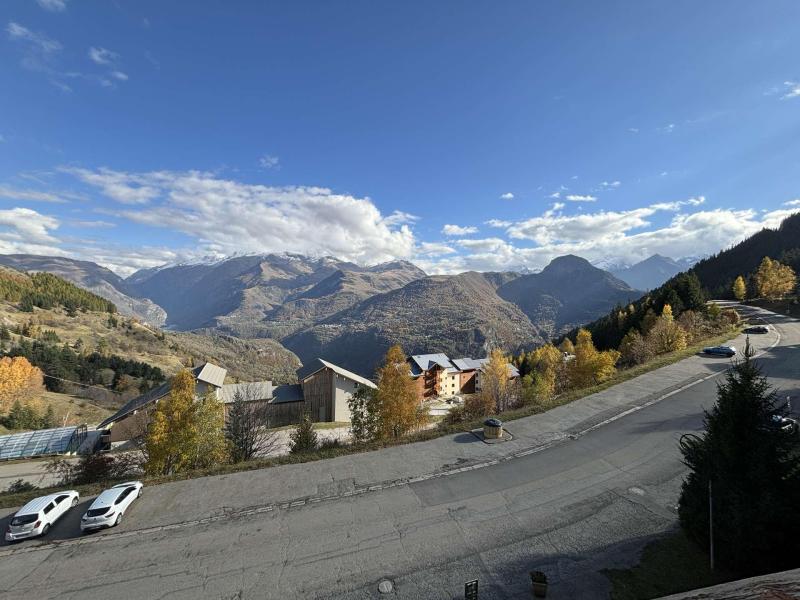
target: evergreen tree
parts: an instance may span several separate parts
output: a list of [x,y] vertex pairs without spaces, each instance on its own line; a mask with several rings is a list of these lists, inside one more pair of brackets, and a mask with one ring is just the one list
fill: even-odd
[[744,575],[780,570],[796,566],[797,541],[800,537],[800,461],[797,440],[792,435],[774,427],[772,418],[777,409],[775,393],[752,358],[753,351],[747,344],[743,359],[728,372],[724,382],[718,385],[717,402],[705,415],[705,434],[701,437],[693,438],[682,445],[683,460],[691,471],[683,484],[679,504],[680,523],[691,538],[708,548],[709,534],[708,510],[709,479],[712,483],[714,545],[718,564]]
[[352,439],[355,444],[367,443],[379,437],[381,412],[377,393],[371,388],[364,386],[360,386],[348,399],[348,406],[351,414],[350,427]]
[[267,412],[258,400],[254,387],[253,391],[247,386],[236,391],[229,409],[225,425],[225,436],[229,445],[232,462],[242,462],[264,454],[270,449],[274,442],[274,435],[268,430],[269,422]]
[[300,421],[295,429],[290,435],[290,453],[295,454],[313,451],[318,447],[318,437],[309,413],[304,413],[301,417]]

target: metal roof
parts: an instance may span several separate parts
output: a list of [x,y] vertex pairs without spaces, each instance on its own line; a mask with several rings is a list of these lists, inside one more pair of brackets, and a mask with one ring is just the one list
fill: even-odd
[[75,426],[47,429],[32,431],[0,436],[0,460],[23,458],[38,456],[63,454],[68,451],[70,445],[79,427]]
[[443,353],[433,353],[435,354],[413,355],[410,358],[412,375],[419,375],[421,372],[429,370],[437,365],[442,368],[450,371],[457,370],[453,365],[449,358]]
[[352,372],[320,358],[316,358],[305,370],[305,374],[300,377],[303,381],[325,368],[329,368],[339,375],[346,378],[373,389],[377,387],[373,382]]
[[228,370],[208,362],[206,363],[193,369],[192,372],[196,380],[204,382],[220,388],[224,385],[224,381]]
[[466,357],[464,358],[455,359],[451,362],[460,370],[463,371],[476,370],[480,368],[482,364],[481,360]]
[[241,392],[244,400],[249,401],[268,400],[273,397],[274,387],[271,381],[262,381],[260,382],[226,384],[219,390],[218,399],[224,403],[230,403],[234,402],[236,393]]
[[[106,419],[98,425],[97,429],[103,429],[133,412],[166,396],[170,392],[172,382],[168,381],[155,388],[137,397],[130,400],[114,414]],[[194,378],[219,388],[223,388],[225,376],[228,372],[224,369],[208,362],[192,369],[191,372]]]
[[301,384],[285,384],[275,387],[273,390],[273,398],[269,403],[274,404],[293,402],[300,402],[304,400],[304,396]]

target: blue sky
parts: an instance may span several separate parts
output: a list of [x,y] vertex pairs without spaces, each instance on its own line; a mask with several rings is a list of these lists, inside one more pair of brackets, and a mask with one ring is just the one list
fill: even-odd
[[678,258],[715,252],[800,208],[800,4],[792,0],[763,2],[280,2],[196,2],[5,0],[0,11],[0,252],[60,254],[95,260],[124,274],[141,267],[211,255],[284,251],[333,255],[367,264],[404,257],[432,272],[540,268],[556,255],[573,252],[595,261],[636,261],[658,252]]

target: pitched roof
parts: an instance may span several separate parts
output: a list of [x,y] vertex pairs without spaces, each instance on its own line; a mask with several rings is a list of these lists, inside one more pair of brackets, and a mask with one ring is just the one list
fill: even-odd
[[480,368],[482,364],[482,360],[465,357],[465,358],[454,359],[452,362],[459,370],[463,371],[476,370]]
[[437,365],[444,369],[452,372],[457,369],[450,360],[444,353],[434,353],[436,354],[413,355],[410,357],[411,365],[411,371],[414,376],[421,374],[421,372],[426,371]]
[[[519,372],[516,366],[511,363],[507,363],[508,371],[508,377],[519,377]],[[485,358],[483,359],[478,359],[475,361],[480,363],[478,370],[483,371],[484,366],[489,362],[490,358]]]
[[273,398],[270,403],[275,404],[279,403],[303,401],[304,397],[302,387],[300,384],[284,384],[274,388],[273,393]]
[[103,429],[115,422],[144,406],[166,396],[169,392],[172,384],[168,381],[141,395],[130,400],[115,413],[106,419],[97,426],[97,429]]
[[228,384],[223,385],[219,392],[218,397],[221,402],[226,403],[230,403],[234,402],[237,391],[241,393],[245,401],[251,401],[268,400],[273,397],[274,387],[271,381],[262,381],[259,382]]
[[224,381],[228,370],[208,362],[207,362],[202,365],[193,369],[192,372],[196,380],[204,382],[220,388],[224,385]]
[[[146,405],[154,402],[166,396],[169,392],[171,388],[171,382],[167,381],[157,387],[137,397],[130,400],[114,414],[106,419],[98,425],[98,429],[104,428]],[[223,387],[225,378],[227,371],[223,368],[217,366],[210,363],[206,363],[192,369],[191,372],[195,379],[207,383],[216,387]]]
[[304,380],[317,373],[325,368],[329,368],[336,373],[341,376],[371,388],[376,388],[376,385],[371,381],[352,372],[320,358],[316,358],[306,367],[301,370],[300,380]]

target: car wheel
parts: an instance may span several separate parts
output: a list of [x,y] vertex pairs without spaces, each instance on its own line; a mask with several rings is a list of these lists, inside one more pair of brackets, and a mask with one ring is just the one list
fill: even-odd
[[50,528],[50,524],[48,523],[49,524],[45,524],[41,534],[43,536],[47,534]]
[[74,507],[78,504],[78,499],[77,497],[72,500],[71,506]]
[[142,495],[142,489],[140,488],[137,495],[137,498],[140,498]]
[[122,519],[122,514],[120,513],[117,517],[115,522],[114,525],[115,527],[119,525]]

